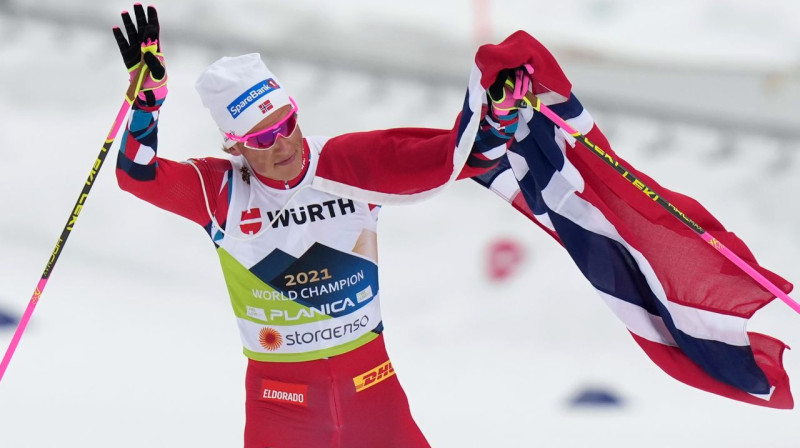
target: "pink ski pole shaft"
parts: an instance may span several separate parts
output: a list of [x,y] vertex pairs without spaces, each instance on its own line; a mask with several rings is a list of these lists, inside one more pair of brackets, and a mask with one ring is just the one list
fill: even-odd
[[89,194],[96,178],[114,141],[116,136],[126,117],[141,87],[147,67],[143,62],[138,79],[133,79],[130,84],[124,100],[101,149],[91,168],[82,190],[60,235],[39,281],[0,364],[0,381],[3,378],[11,359],[28,324],[55,265],[61,254]]
[[725,257],[736,265],[767,290],[779,298],[794,310],[800,314],[800,304],[794,300],[723,244],[654,190],[646,185],[604,150],[593,143],[585,136],[573,128],[564,120],[541,102],[539,98],[532,94],[528,94],[519,106],[529,101],[533,109],[540,112],[556,125],[565,131],[614,169],[638,189],[665,209],[697,234]]

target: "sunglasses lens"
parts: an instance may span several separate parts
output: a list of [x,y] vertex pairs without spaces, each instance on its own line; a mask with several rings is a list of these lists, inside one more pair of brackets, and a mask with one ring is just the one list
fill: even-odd
[[275,142],[277,138],[277,134],[275,130],[271,130],[270,132],[265,133],[254,136],[247,139],[246,144],[248,147],[264,149],[271,147]]
[[294,131],[297,120],[297,114],[293,113],[288,119],[276,127],[248,138],[245,143],[247,147],[262,149],[267,149],[274,145],[279,136],[288,136]]

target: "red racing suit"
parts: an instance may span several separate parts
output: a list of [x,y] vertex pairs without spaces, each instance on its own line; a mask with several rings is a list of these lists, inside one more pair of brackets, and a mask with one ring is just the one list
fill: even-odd
[[[304,138],[302,173],[290,181],[275,181],[256,174],[242,157],[193,159],[181,163],[157,157],[157,126],[160,104],[150,108],[137,102],[134,106],[117,160],[117,178],[121,188],[152,204],[202,225],[217,250],[246,356],[249,360],[246,377],[246,422],[244,440],[245,448],[334,447],[428,447],[428,443],[412,418],[407,401],[383,346],[377,264],[377,217],[380,207],[343,198],[309,188],[325,138]],[[505,144],[509,137],[487,128],[477,153],[492,145]],[[492,165],[484,159],[478,166],[464,168],[461,178],[483,172]]]

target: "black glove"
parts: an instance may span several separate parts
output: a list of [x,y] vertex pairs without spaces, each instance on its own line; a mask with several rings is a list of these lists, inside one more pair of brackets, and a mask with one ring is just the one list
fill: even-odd
[[142,59],[149,70],[142,83],[139,98],[152,106],[156,101],[165,99],[167,91],[167,79],[163,55],[161,51],[159,39],[160,28],[156,8],[148,5],[146,17],[143,6],[138,3],[133,6],[137,22],[135,26],[127,10],[121,13],[122,20],[127,34],[127,40],[118,26],[112,29],[124,62],[130,74],[130,80],[138,78],[142,67]]
[[500,102],[504,97],[506,84],[509,83],[512,90],[513,90],[513,81],[515,77],[515,69],[504,69],[499,72],[495,81],[489,88],[488,91],[489,98],[494,102]]

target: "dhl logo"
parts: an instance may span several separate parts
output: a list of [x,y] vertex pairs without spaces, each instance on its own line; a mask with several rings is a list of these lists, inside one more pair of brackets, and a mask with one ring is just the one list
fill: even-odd
[[377,384],[394,375],[395,373],[390,361],[388,361],[371,370],[353,378],[353,381],[355,386],[356,392],[360,392]]

